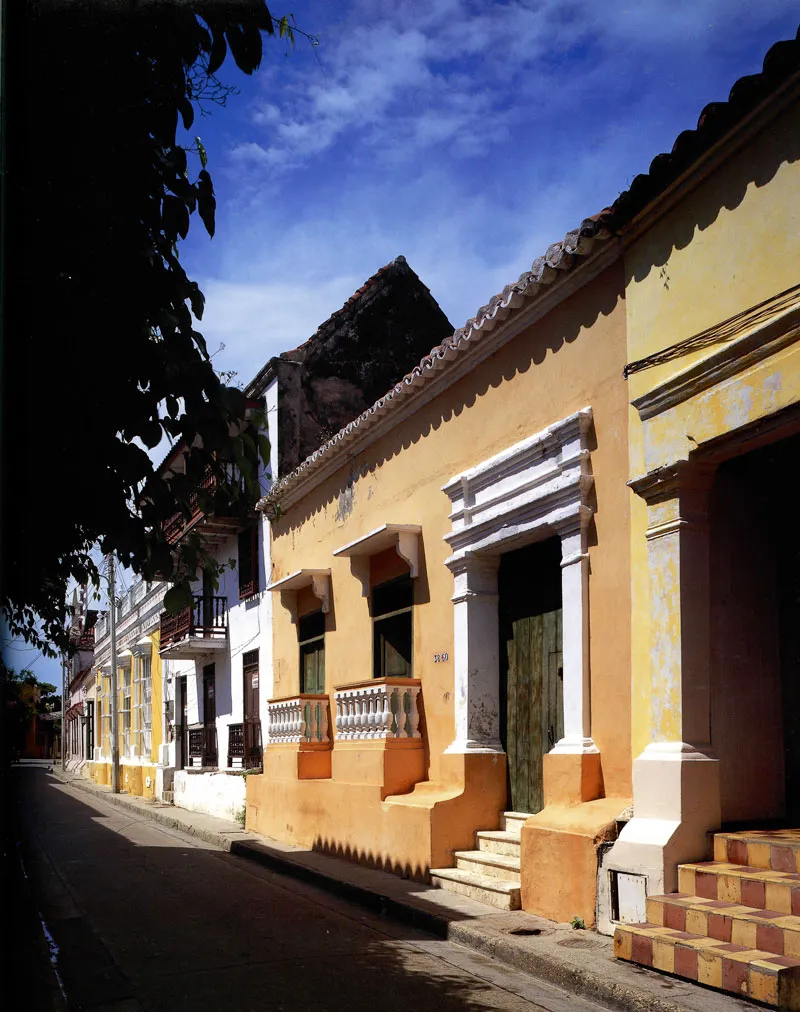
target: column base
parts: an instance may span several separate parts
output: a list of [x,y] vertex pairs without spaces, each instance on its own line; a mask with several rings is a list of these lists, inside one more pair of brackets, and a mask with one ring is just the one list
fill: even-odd
[[499,740],[482,741],[470,739],[457,739],[444,750],[444,754],[505,754],[505,750]]
[[677,865],[683,862],[704,860],[711,857],[711,833],[719,828],[721,820],[719,762],[714,756],[681,742],[664,742],[650,744],[633,763],[634,816],[625,826],[603,862],[604,875],[609,879],[600,890],[598,918],[598,929],[609,931],[614,927],[611,918],[612,897],[610,872],[622,872],[643,877],[646,895],[656,895],[677,890]]
[[546,806],[552,804],[573,805],[595,800],[604,796],[600,753],[596,749],[592,752],[557,752],[555,749],[543,756],[543,779],[544,801]]

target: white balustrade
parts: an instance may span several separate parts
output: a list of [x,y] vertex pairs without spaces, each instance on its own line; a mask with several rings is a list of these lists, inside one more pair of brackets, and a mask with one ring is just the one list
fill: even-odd
[[337,689],[335,693],[336,715],[336,735],[338,740],[389,739],[420,739],[418,699],[420,688],[419,682],[411,682],[405,679],[390,680],[382,679],[365,685]]
[[268,706],[268,723],[267,744],[299,743],[326,744],[330,742],[328,730],[328,696],[302,694],[291,698],[269,701]]

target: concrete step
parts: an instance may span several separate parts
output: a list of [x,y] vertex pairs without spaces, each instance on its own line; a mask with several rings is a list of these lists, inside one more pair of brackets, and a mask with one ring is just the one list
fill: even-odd
[[706,985],[713,988],[793,1012],[800,1012],[800,960],[767,951],[710,938],[703,935],[646,922],[641,924],[616,926],[613,951],[618,958]]
[[524,824],[530,816],[530,813],[510,812],[503,812],[503,827],[505,831],[513,834],[518,838],[520,837],[521,829]]
[[520,909],[520,888],[518,884],[489,876],[455,868],[443,868],[441,869],[431,869],[431,882],[435,887],[470,897],[470,898],[502,910],[513,910]]
[[501,830],[476,832],[476,841],[479,850],[488,853],[501,854],[519,858],[520,850],[520,837],[516,834]]
[[647,897],[647,922],[677,930],[705,936],[720,942],[730,943],[800,959],[800,917],[778,911],[675,893],[662,896]]
[[705,862],[680,865],[678,871],[678,888],[681,893],[719,901],[778,911],[784,914],[800,915],[800,874],[722,862]]
[[747,831],[715,834],[714,843],[714,861],[791,873],[800,872],[800,830],[796,829],[781,830]]
[[456,863],[456,868],[512,882],[520,886],[520,858],[501,854],[489,853],[479,850],[471,851],[456,851],[454,855]]

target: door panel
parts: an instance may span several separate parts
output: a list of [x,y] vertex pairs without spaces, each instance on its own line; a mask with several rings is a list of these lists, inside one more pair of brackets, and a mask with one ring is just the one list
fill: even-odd
[[514,811],[534,813],[543,808],[543,757],[563,735],[563,706],[561,644],[561,609],[552,612],[520,619],[511,624],[511,638],[506,642],[507,660],[507,748],[510,803]]
[[203,722],[206,726],[214,724],[216,719],[215,686],[215,664],[204,666],[203,673]]
[[560,543],[558,539],[549,540],[511,553],[502,557],[499,576],[501,738],[507,753],[508,805],[511,810],[534,813],[543,809],[543,757],[563,735],[563,681]]

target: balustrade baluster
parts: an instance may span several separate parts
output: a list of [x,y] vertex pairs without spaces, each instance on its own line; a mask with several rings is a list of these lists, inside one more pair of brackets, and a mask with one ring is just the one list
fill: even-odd
[[381,719],[381,738],[387,738],[390,734],[391,720],[390,697],[388,688],[382,684],[380,691]]
[[367,689],[362,689],[360,693],[360,731],[359,738],[363,739],[370,737],[369,714],[371,692]]
[[418,704],[419,687],[413,687],[408,690],[410,703],[409,722],[409,737],[416,738],[420,737],[418,728],[420,719]]

